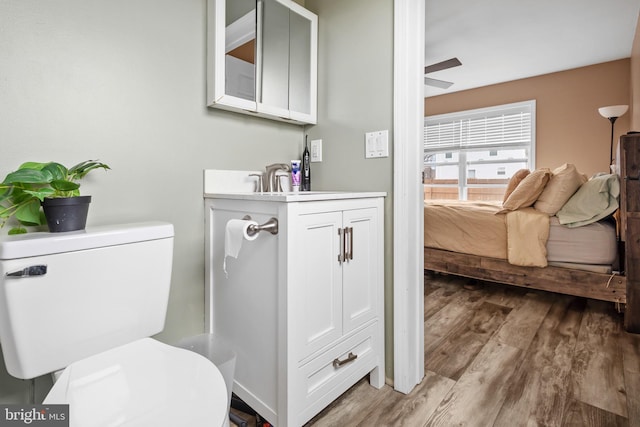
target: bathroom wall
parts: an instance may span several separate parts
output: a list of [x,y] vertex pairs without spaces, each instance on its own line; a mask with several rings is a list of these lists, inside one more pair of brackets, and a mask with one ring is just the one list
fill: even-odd
[[[205,82],[206,0],[58,0],[54,2],[34,0],[1,0],[0,5],[0,173],[2,177],[25,161],[57,161],[70,165],[86,159],[98,159],[111,165],[111,172],[97,171],[88,176],[80,190],[93,196],[88,224],[118,223],[151,220],[170,221],[175,227],[174,274],[165,331],[157,337],[163,341],[174,342],[181,337],[202,332],[204,327],[204,224],[202,190],[202,170],[206,168],[231,169],[262,169],[265,164],[299,158],[304,130],[298,126],[205,108]],[[0,360],[0,403],[27,401],[28,382],[13,379],[4,372],[4,363]],[[356,160],[351,166],[352,178],[361,182],[373,178],[370,170],[360,176],[357,170],[361,167]],[[330,164],[340,142],[327,137],[326,164]],[[355,153],[345,150],[342,155],[346,165]],[[323,175],[319,170],[316,176],[319,184]]]
[[[305,6],[319,15],[318,105],[318,125],[306,127],[310,139],[323,139],[323,162],[312,164],[312,189],[319,189],[385,191],[388,195],[385,201],[385,317],[386,377],[393,378],[393,264],[393,219],[392,215],[393,165],[393,0],[306,0]],[[389,129],[389,145],[390,157],[365,160],[365,132],[375,131]]]

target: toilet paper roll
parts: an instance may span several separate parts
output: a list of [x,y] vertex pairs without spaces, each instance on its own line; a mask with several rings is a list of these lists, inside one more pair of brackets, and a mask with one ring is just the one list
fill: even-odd
[[237,259],[244,240],[251,241],[255,240],[258,236],[258,233],[249,236],[248,230],[250,225],[258,225],[256,221],[250,220],[232,219],[227,222],[225,232],[225,255],[223,263],[223,268],[225,276],[229,277],[226,268],[226,261],[229,256]]

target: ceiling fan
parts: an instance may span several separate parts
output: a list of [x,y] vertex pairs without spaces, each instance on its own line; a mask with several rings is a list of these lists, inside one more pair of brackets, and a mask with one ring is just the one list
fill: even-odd
[[[425,67],[425,75],[430,73],[447,69],[462,65],[458,58],[454,58],[456,57],[434,64]],[[425,84],[427,85],[444,89],[448,89],[454,83],[452,82],[430,78],[425,76]]]

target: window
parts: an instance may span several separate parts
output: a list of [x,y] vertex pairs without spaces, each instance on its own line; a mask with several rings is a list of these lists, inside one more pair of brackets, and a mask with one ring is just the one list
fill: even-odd
[[535,147],[535,100],[434,116],[425,117],[424,140],[424,176],[425,199],[496,200],[502,200],[505,188],[511,176],[518,170],[523,168],[534,169]]

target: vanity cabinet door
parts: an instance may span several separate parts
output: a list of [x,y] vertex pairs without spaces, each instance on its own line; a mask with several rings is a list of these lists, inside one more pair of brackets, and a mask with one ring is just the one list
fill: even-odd
[[368,209],[348,210],[343,213],[343,228],[349,230],[346,236],[347,241],[348,259],[342,264],[343,284],[343,334],[349,333],[377,316],[377,290],[382,286],[376,263],[378,258],[379,244],[377,240],[377,209],[370,208]]
[[296,312],[291,326],[297,330],[298,361],[332,343],[342,336],[342,270],[338,260],[341,241],[339,231],[342,226],[342,212],[326,212],[300,216],[295,230],[297,242],[295,251],[290,262],[295,263],[295,277],[291,278],[291,301]]
[[376,265],[379,247],[377,239],[377,210],[373,208],[360,209],[301,215],[296,234],[297,241],[295,254],[292,259],[298,272],[293,282],[294,304],[298,306],[296,318],[301,322],[295,325],[301,345],[298,361],[333,343],[347,334],[375,318],[378,314],[377,290],[382,286]]

